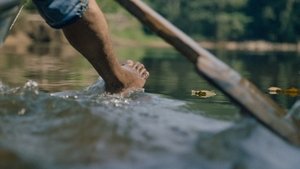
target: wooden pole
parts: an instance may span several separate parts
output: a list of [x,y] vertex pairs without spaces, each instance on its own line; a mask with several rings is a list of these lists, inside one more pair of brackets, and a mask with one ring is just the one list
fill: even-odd
[[291,121],[283,118],[286,112],[267,96],[261,92],[250,82],[244,78],[238,73],[217,58],[209,52],[200,46],[193,40],[144,3],[140,0],[115,0],[132,14],[166,41],[174,47],[183,55],[195,65],[199,73],[211,83],[218,88],[239,105],[259,121],[278,135],[296,145],[300,145],[300,136],[299,131],[295,124]]

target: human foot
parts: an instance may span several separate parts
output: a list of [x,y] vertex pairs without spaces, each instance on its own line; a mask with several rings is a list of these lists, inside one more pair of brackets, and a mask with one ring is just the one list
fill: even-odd
[[121,66],[121,72],[117,75],[119,80],[119,84],[106,85],[106,91],[110,93],[118,93],[122,95],[127,95],[132,91],[138,90],[143,88],[148,77],[149,77],[149,73],[144,66],[144,65],[138,62],[133,62],[132,60],[128,60],[126,63]]

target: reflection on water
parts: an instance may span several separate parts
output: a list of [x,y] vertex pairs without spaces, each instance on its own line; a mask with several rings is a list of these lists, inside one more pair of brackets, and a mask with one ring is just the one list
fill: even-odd
[[[82,57],[66,48],[62,49],[50,49],[46,52],[35,50],[30,54],[0,53],[0,168],[11,168],[15,166],[20,166],[24,169],[94,169],[98,168],[115,169],[131,168],[150,169],[162,168],[183,169],[194,169],[198,168],[213,169],[235,169],[239,168],[248,169],[294,169],[300,165],[300,150],[288,144],[266,129],[255,121],[239,115],[239,110],[221,93],[196,74],[192,65],[171,49],[127,49],[127,53],[118,51],[123,60],[130,58],[140,59],[149,70],[151,75],[146,87],[146,93],[137,92],[126,98],[104,94],[104,84],[92,68]],[[300,60],[297,54],[289,53],[264,54],[246,53],[217,53],[222,59],[256,84],[263,91],[267,94],[269,86],[279,86],[284,89],[292,87],[299,88],[299,71],[297,66]],[[290,108],[298,97],[291,97],[283,95],[276,95],[272,98],[286,108]],[[207,98],[203,98],[191,95],[191,90],[200,91],[212,91],[217,95]]]
[[[299,66],[300,60],[299,53],[279,53],[281,52],[273,53],[246,53],[240,52],[240,53],[221,55],[222,59],[224,58],[225,61],[248,78],[262,90],[267,93],[270,86],[276,86],[287,89],[292,87],[299,88],[300,86],[300,70]],[[271,97],[278,103],[285,108],[290,109],[295,102],[299,97],[290,97],[287,95],[275,95]]]
[[[190,108],[204,110],[205,114],[211,117],[226,119],[232,118],[236,116],[236,112],[238,111],[224,95],[210,85],[196,74],[193,67],[183,58],[173,50],[154,50],[148,49],[143,60],[150,70],[151,77],[147,87],[148,91],[156,93],[162,93],[173,98],[191,101]],[[300,76],[300,71],[298,66],[300,63],[300,58],[297,53],[265,53],[233,52],[222,52],[215,51],[214,53],[221,59],[255,84],[264,93],[268,94],[268,88],[271,86],[279,86],[283,88],[287,88],[294,87],[299,88]],[[290,109],[298,98],[298,96],[294,97],[290,97],[287,95],[268,95],[271,97],[284,108]],[[203,89],[216,92],[216,96],[205,100],[190,95],[190,90],[200,90]]]
[[[122,60],[129,59],[134,59],[144,63],[149,70],[151,75],[146,85],[146,91],[150,93],[158,93],[172,98],[189,101],[189,108],[195,110],[203,110],[204,114],[211,117],[225,119],[233,119],[238,118],[238,109],[221,93],[196,74],[192,65],[184,58],[172,49],[145,49],[137,48],[133,50],[126,48],[121,48],[117,51]],[[14,86],[19,86],[25,83],[26,80],[31,79],[39,83],[41,90],[52,92],[57,91],[80,89],[92,83],[98,78],[97,74],[87,61],[72,49],[65,47],[32,46],[30,48],[31,54],[26,54],[4,53],[0,54],[0,79],[7,84]],[[284,89],[293,88],[299,88],[300,71],[298,67],[300,62],[300,58],[297,53],[260,53],[238,52],[230,52],[214,51],[216,55],[259,87],[260,90],[268,94],[268,89],[272,86],[277,86]],[[299,96],[289,97],[289,95],[269,95],[285,109],[290,109]],[[216,96],[205,99],[191,95],[191,90],[200,91],[213,91]]]
[[7,53],[0,53],[0,79],[7,84],[14,86],[19,86],[25,83],[29,79],[33,80],[39,83],[42,90],[49,91],[57,91],[77,89],[87,86],[97,79],[97,75],[86,60],[78,55],[73,49],[67,46],[62,48],[56,46],[49,48],[48,44],[47,46],[43,46],[33,47],[29,49],[31,53],[21,54],[16,54],[11,52]]

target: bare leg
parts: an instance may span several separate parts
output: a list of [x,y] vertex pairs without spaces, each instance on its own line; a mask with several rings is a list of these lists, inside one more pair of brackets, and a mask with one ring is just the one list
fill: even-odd
[[89,0],[89,5],[83,17],[79,20],[73,24],[65,27],[63,29],[64,34],[71,44],[76,49],[89,61],[104,80],[106,84],[106,91],[112,93],[122,93],[132,89],[141,88],[144,86],[145,82],[149,75],[149,74],[142,64],[129,61],[123,66],[119,63],[116,57],[113,52],[111,38],[110,40],[109,34],[108,27],[104,16],[97,4],[95,0]]

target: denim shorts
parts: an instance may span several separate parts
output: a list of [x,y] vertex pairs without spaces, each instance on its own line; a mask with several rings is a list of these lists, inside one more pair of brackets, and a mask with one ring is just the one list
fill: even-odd
[[88,0],[33,0],[34,3],[38,9],[41,15],[51,27],[59,29],[65,26],[73,23],[83,16],[83,15],[87,8],[88,4]]

